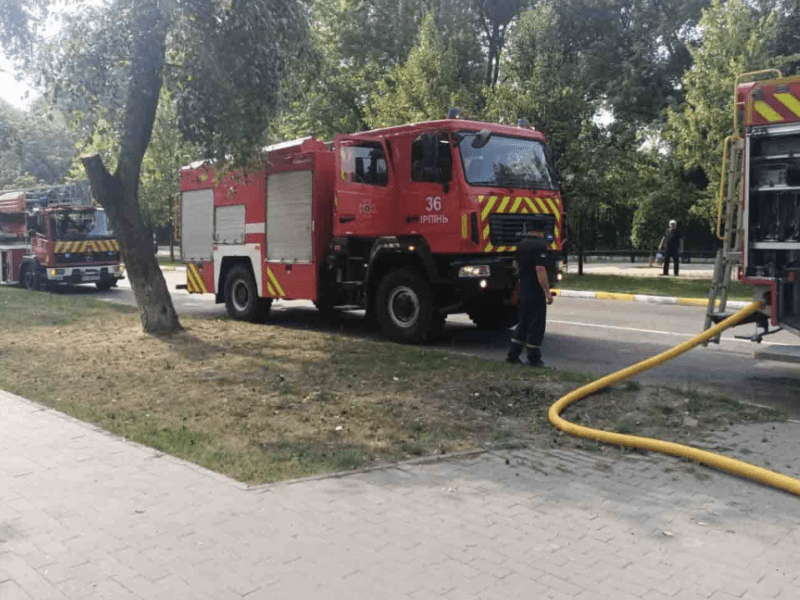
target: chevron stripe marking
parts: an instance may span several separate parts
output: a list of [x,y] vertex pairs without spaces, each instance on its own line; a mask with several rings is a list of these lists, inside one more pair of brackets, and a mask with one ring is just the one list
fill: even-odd
[[785,106],[794,114],[800,118],[800,102],[793,94],[782,92],[784,93],[774,93],[775,98],[779,101]]
[[278,293],[278,297],[284,297],[285,293],[283,289],[279,283],[277,279],[269,267],[267,267],[267,274],[269,279],[273,284],[275,289]]
[[481,215],[481,220],[485,220],[495,204],[497,200],[497,196],[492,196],[487,199]]
[[482,233],[483,237],[484,240],[488,239],[490,231],[490,228],[488,224],[486,224],[484,228]]
[[207,289],[196,265],[190,263],[187,266],[187,290],[191,293],[207,293]]
[[551,198],[546,198],[545,200],[548,205],[551,209],[552,213],[556,215],[557,220],[560,220],[560,213],[558,209],[558,207],[555,201]]
[[468,237],[468,218],[466,214],[462,214],[462,239],[466,240]]
[[513,213],[517,213],[521,204],[523,200],[522,196],[515,199],[514,203],[510,212]]
[[783,117],[765,102],[760,100],[754,102],[754,107],[757,112],[765,119],[770,122],[779,122],[783,120]]
[[510,202],[510,198],[511,197],[507,196],[502,199],[502,200],[500,205],[496,212],[502,213],[505,212],[506,208]]

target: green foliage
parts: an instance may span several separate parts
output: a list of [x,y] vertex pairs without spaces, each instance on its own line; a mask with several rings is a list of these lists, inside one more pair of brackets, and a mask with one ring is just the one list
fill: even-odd
[[444,118],[449,107],[458,106],[467,114],[474,112],[472,97],[467,87],[459,81],[458,56],[454,46],[446,44],[441,35],[435,28],[433,17],[428,15],[423,23],[418,44],[411,50],[407,61],[395,67],[378,85],[365,110],[365,119],[370,128],[375,128],[411,122]]
[[302,4],[294,0],[249,0],[245,2],[221,3],[197,0],[195,9],[183,14],[175,30],[176,43],[169,54],[169,62],[180,61],[181,68],[168,71],[174,78],[169,82],[178,107],[179,125],[187,140],[200,146],[207,157],[221,160],[232,157],[235,163],[247,162],[264,143],[272,112],[278,100],[280,80],[289,61],[305,43],[307,18]]
[[710,185],[692,196],[692,213],[712,223],[716,214],[715,202],[719,187],[723,140],[733,134],[733,93],[735,80],[739,74],[775,67],[781,60],[769,55],[766,42],[776,34],[776,16],[773,12],[761,18],[742,0],[714,0],[700,22],[701,39],[699,44],[690,46],[690,52],[695,62],[682,79],[682,85],[686,92],[686,103],[668,110],[668,122],[663,137],[672,144],[675,159],[687,170],[699,169],[704,172]]
[[[293,0],[253,0],[231,3],[212,0],[168,1],[158,3],[158,22],[168,30],[165,63],[156,66],[177,107],[177,116],[183,136],[199,146],[206,157],[220,159],[232,156],[239,161],[251,158],[263,144],[286,64],[303,42],[306,20],[302,4]],[[36,70],[38,87],[49,90],[51,100],[72,117],[72,125],[83,139],[82,146],[88,147],[115,139],[121,140],[130,89],[132,57],[140,7],[125,0],[111,0],[101,4],[82,1],[77,8],[64,14],[59,34],[41,46]]]
[[49,0],[1,0],[0,5],[0,46],[12,55],[18,55],[29,50],[34,38],[33,32],[37,23],[43,22],[50,4]]
[[[313,3],[311,38],[311,47],[304,50],[288,71],[282,87],[282,110],[271,131],[272,138],[287,139],[311,135],[328,140],[336,133],[346,133],[368,129],[375,122],[397,122],[404,119],[390,114],[391,102],[373,98],[377,90],[397,89],[397,77],[407,77],[432,69],[443,74],[432,55],[423,59],[423,54],[430,51],[431,36],[423,43],[422,25],[428,17],[441,42],[439,47],[448,54],[446,76],[456,86],[447,94],[441,80],[436,90],[423,94],[429,103],[435,95],[444,104],[435,111],[437,118],[446,112],[450,97],[461,98],[460,88],[470,89],[470,99],[478,98],[483,65],[480,43],[476,33],[479,19],[476,3],[470,0],[347,0],[318,0]],[[417,81],[407,93],[405,111],[411,106],[411,97],[419,97],[419,88],[426,84]],[[415,64],[409,63],[412,48],[416,54]],[[460,103],[468,107],[477,103],[473,101]]]
[[197,154],[197,149],[184,140],[178,128],[178,117],[177,108],[168,91],[163,90],[156,118],[152,137],[143,161],[139,193],[140,210],[145,223],[149,228],[154,229],[171,224],[172,211],[180,192],[180,169],[191,161]]
[[0,100],[0,188],[21,188],[60,182],[67,174],[71,160],[75,152],[74,137],[69,131],[64,118],[58,111],[49,110],[40,102],[34,103],[28,110],[20,110]]

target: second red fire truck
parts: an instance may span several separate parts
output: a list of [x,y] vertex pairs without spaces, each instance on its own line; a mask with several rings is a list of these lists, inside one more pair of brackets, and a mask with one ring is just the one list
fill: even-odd
[[0,283],[16,284],[36,291],[58,286],[91,283],[102,291],[116,285],[123,276],[118,243],[109,230],[104,210],[93,206],[50,201],[47,190],[24,190],[0,194]]
[[779,71],[764,71],[740,76],[735,87],[733,133],[725,142],[725,155],[717,232],[722,244],[717,260],[707,313],[706,328],[728,315],[725,310],[730,279],[735,275],[744,283],[754,286],[754,297],[763,302],[764,308],[750,318],[763,330],[752,337],[759,342],[772,325],[800,335],[800,76],[783,77]]
[[544,135],[535,129],[448,118],[335,137],[332,145],[310,138],[269,146],[264,170],[244,176],[236,173],[217,178],[214,170],[199,163],[181,170],[181,256],[187,263],[187,290],[192,293],[214,293],[218,302],[224,302],[231,318],[255,321],[265,317],[274,299],[312,299],[320,310],[363,309],[378,322],[383,333],[393,339],[420,343],[441,326],[449,313],[466,312],[480,327],[493,328],[512,325],[515,311],[511,301],[516,279],[512,264],[515,246],[534,222],[543,220],[552,254],[549,272],[555,280],[563,238],[564,211],[559,182]]

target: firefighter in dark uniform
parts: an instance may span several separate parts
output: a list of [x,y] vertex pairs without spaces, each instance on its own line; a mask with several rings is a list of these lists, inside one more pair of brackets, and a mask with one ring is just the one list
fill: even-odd
[[519,310],[518,323],[511,341],[511,345],[506,360],[514,364],[521,364],[520,357],[524,346],[526,351],[529,365],[536,367],[544,366],[541,353],[541,347],[546,325],[546,308],[553,300],[549,285],[546,264],[548,245],[544,238],[544,223],[536,220],[518,245],[514,262],[519,280]]

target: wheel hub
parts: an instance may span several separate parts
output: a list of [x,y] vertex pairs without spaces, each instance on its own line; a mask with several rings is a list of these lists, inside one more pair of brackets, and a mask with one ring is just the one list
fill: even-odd
[[414,326],[419,318],[420,310],[420,306],[419,299],[414,291],[410,287],[402,286],[394,289],[391,294],[388,302],[389,308],[388,313],[393,323],[398,327],[406,329]]
[[241,281],[236,281],[233,286],[231,297],[234,305],[237,310],[242,311],[246,310],[249,304],[249,292],[246,284]]

